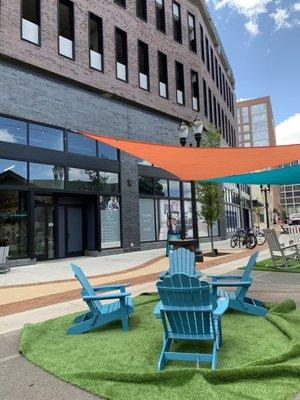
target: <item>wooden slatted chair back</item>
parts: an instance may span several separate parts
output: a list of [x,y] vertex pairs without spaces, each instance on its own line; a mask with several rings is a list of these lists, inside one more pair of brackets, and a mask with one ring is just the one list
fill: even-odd
[[263,231],[265,235],[271,254],[272,253],[275,251],[280,251],[281,253],[281,246],[278,238],[276,233],[274,229],[264,229]]
[[171,276],[167,276],[161,281],[157,282],[157,287],[163,306],[163,313],[162,317],[165,329],[171,330],[173,334],[182,335],[186,337],[209,335],[215,335],[213,320],[211,295],[209,283],[205,281],[200,281],[194,276],[189,276],[185,274],[176,274]]
[[[251,276],[252,271],[254,267],[256,264],[259,253],[259,251],[253,253],[249,259],[247,264],[242,275],[241,281],[248,281],[252,279]],[[236,297],[237,299],[240,297],[244,297],[248,289],[248,287],[237,287],[236,292]]]
[[[86,295],[90,296],[94,296],[97,294],[96,293],[90,284],[87,278],[84,273],[80,267],[73,263],[71,263],[71,267],[73,271],[75,276],[78,280],[80,283],[82,287],[82,291],[81,292],[82,296]],[[88,306],[90,307],[91,311],[96,311],[96,310],[101,313],[101,304],[100,300],[96,300],[98,301],[91,301],[87,302]]]
[[184,273],[188,275],[194,275],[195,273],[195,253],[190,251],[190,250],[183,248],[179,248],[169,253],[169,265],[170,263],[169,274],[171,275],[179,273]]

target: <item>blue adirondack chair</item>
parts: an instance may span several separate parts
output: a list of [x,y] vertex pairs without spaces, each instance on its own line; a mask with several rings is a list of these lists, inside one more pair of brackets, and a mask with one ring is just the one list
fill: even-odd
[[[246,267],[242,275],[211,276],[212,281],[213,293],[214,297],[218,297],[225,298],[229,299],[229,308],[243,312],[249,314],[259,316],[263,316],[267,314],[267,310],[264,306],[263,302],[259,300],[246,297],[247,292],[252,283],[251,273],[256,263],[259,252],[255,252],[250,258]],[[217,289],[220,287],[236,287],[236,291],[229,291]]]
[[195,276],[200,277],[202,276],[201,272],[195,270],[195,253],[187,249],[183,248],[179,248],[169,253],[169,270],[161,273],[159,276],[160,279],[164,279],[164,277],[168,275],[172,275],[178,273],[183,273],[190,276],[194,275]]
[[[87,332],[93,329],[101,327],[115,320],[121,320],[123,330],[128,330],[128,317],[134,310],[133,301],[130,293],[125,292],[126,285],[119,284],[106,286],[92,287],[86,277],[81,268],[74,264],[70,265],[76,277],[82,286],[82,298],[87,304],[90,310],[87,312],[78,316],[74,320],[74,324],[67,331],[67,335],[73,335]],[[118,301],[107,304],[102,304],[100,300],[108,300],[111,299],[118,299]],[[96,294],[99,292],[115,291],[120,289],[120,293],[104,294]]]
[[[208,282],[200,280],[194,276],[189,276],[185,274],[177,274],[170,276],[166,276],[162,281],[158,281],[157,288],[161,299],[160,306],[160,314],[164,328],[164,332],[163,345],[158,364],[158,370],[162,370],[168,360],[172,360],[191,361],[197,363],[203,362],[210,363],[213,370],[217,365],[217,351],[221,342],[222,335],[221,330],[221,316],[226,310],[228,306],[228,300],[224,299],[219,299],[218,304],[215,310],[213,309],[210,286]],[[169,351],[172,341],[203,341],[212,343],[212,351],[206,354]]]

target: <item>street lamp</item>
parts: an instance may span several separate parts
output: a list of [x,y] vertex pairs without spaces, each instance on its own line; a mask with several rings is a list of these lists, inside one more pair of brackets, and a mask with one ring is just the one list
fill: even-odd
[[[200,147],[201,141],[204,125],[200,118],[196,117],[193,123],[187,125],[185,122],[181,122],[178,128],[180,144],[184,147],[186,145],[189,132],[189,128],[191,128],[193,132],[196,143],[196,147]],[[196,261],[203,262],[203,257],[199,242],[198,227],[197,220],[193,222],[194,236],[195,234],[197,242],[196,257]],[[192,193],[194,198],[196,198],[195,187],[195,183],[193,180],[192,185]],[[196,204],[197,203],[193,202],[193,214],[197,216],[197,209]],[[192,144],[189,145],[192,146]]]
[[188,126],[185,122],[181,122],[178,128],[180,137],[180,143],[183,147],[186,145],[188,136],[189,134],[189,127],[192,128],[193,134],[194,132],[194,137],[196,141],[196,147],[200,147],[202,135],[203,130],[204,126],[203,122],[198,118],[200,117],[196,117],[194,121],[194,122],[189,125]]
[[270,226],[269,215],[268,211],[269,207],[267,194],[270,192],[271,189],[269,184],[265,187],[262,185],[260,185],[260,189],[262,194],[264,193],[265,203],[266,214],[267,222],[267,227],[269,230]]

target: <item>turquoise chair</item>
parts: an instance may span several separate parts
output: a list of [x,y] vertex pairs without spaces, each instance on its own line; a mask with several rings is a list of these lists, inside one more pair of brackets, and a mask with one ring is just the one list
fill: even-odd
[[196,271],[195,266],[196,268],[195,259],[195,253],[187,249],[183,248],[179,248],[170,252],[169,257],[169,270],[161,273],[159,276],[160,279],[164,279],[165,276],[179,273],[183,273],[190,276],[195,276],[200,277],[202,276],[201,272]]
[[[156,284],[161,299],[159,310],[164,329],[163,345],[158,364],[158,370],[162,370],[168,360],[182,361],[189,361],[197,363],[203,362],[211,364],[212,369],[216,369],[217,363],[217,351],[222,341],[221,320],[221,316],[226,310],[228,306],[228,300],[224,299],[218,299],[217,309],[213,309],[210,285],[208,282],[201,281],[194,276],[190,276],[183,274],[176,274],[171,276],[167,276]],[[213,345],[210,353],[194,353],[170,351],[171,343],[181,341],[192,341],[209,342]]]
[[[129,316],[134,310],[133,301],[130,293],[128,293],[124,290],[127,285],[115,285],[92,287],[86,277],[81,268],[74,264],[70,265],[76,277],[82,286],[82,290],[81,292],[83,301],[85,301],[90,311],[87,312],[78,316],[74,320],[74,325],[68,328],[67,335],[72,335],[84,333],[94,329],[99,328],[115,320],[121,320],[123,330],[128,330],[128,320]],[[112,299],[117,299],[119,300],[108,304],[102,304],[100,300],[109,300]],[[120,289],[120,293],[104,294],[96,294],[99,292],[115,291]]]
[[[259,253],[260,252],[255,252],[250,258],[246,267],[242,275],[211,276],[213,291],[214,298],[225,298],[229,300],[229,308],[245,313],[258,316],[263,316],[267,314],[267,310],[264,306],[263,302],[246,296],[249,288],[251,287],[252,281],[251,273],[256,263]],[[229,291],[218,289],[221,287],[232,287],[237,289],[234,291]]]

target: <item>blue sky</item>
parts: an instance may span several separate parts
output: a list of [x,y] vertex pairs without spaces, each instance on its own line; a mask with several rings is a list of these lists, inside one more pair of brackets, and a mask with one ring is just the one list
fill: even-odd
[[275,122],[277,129],[277,136],[279,144],[288,143],[300,143],[300,1],[282,0],[207,0],[208,5],[232,67],[236,81],[236,97],[244,99],[270,95],[273,107]]

